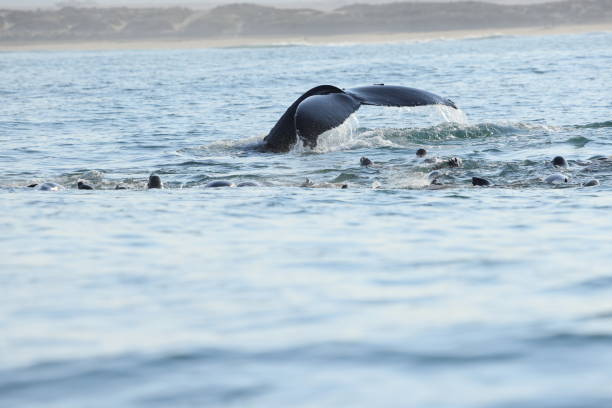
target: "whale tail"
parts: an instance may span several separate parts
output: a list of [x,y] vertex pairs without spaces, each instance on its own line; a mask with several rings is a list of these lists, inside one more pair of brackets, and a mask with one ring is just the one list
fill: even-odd
[[327,131],[340,125],[362,105],[388,106],[395,107],[409,107],[440,104],[457,109],[456,105],[450,100],[420,89],[398,86],[387,86],[380,84],[343,90],[330,85],[324,85],[313,88],[305,93],[290,106],[264,139],[266,150],[274,152],[286,152],[297,142],[299,137],[305,146],[312,148],[316,147],[318,136]]

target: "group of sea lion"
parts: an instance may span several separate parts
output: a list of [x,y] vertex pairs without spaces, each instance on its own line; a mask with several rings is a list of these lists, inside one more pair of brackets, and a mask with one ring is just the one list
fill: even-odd
[[[463,166],[463,160],[459,157],[452,157],[444,159],[438,158],[426,158],[427,152],[424,148],[419,148],[416,152],[417,159],[432,166],[432,171],[428,173],[429,187],[433,189],[442,188],[444,185],[441,179],[443,174],[439,169],[448,168],[459,168]],[[251,181],[247,181],[236,183],[226,180],[214,180],[205,185],[205,188],[238,187],[259,187],[259,184]],[[346,189],[349,187],[347,183],[326,183],[316,184],[307,178],[299,187],[326,187]],[[561,173],[557,172],[544,178],[543,182],[553,185],[561,184],[569,182],[569,177]],[[27,186],[42,191],[56,191],[63,190],[64,186],[51,182],[46,182],[39,184],[35,183]],[[162,181],[159,175],[155,174],[150,174],[147,184],[147,189],[160,189],[164,188]],[[486,178],[474,176],[471,179],[472,186],[483,187],[493,186],[493,183]],[[568,169],[568,162],[561,156],[556,156],[551,161],[552,166],[556,169]],[[375,168],[383,166],[366,157],[360,157],[360,165],[363,167],[370,167]],[[95,190],[92,186],[79,179],[76,185],[77,189],[82,190]],[[587,187],[597,186],[601,183],[596,179],[592,179],[582,184],[582,186]],[[115,188],[117,190],[123,190],[128,188],[118,183]],[[379,187],[380,183],[376,185]]]
[[[423,163],[433,164],[433,170],[427,176],[430,182],[430,187],[442,186],[440,178],[443,174],[438,170],[445,167],[452,168],[463,167],[463,162],[461,158],[457,157],[452,157],[447,159],[433,158],[425,158],[427,151],[420,147],[416,152],[417,159],[423,159]],[[569,182],[569,177],[561,173],[553,173],[542,180],[548,184],[560,184]],[[569,167],[567,161],[561,156],[556,156],[550,161],[555,169],[566,169]],[[492,186],[491,181],[481,177],[474,176],[470,179],[473,186],[484,187]],[[361,157],[360,161],[360,165],[364,167],[380,167],[367,157]],[[582,184],[585,187],[599,186],[600,182],[596,179],[592,179]]]
[[[318,137],[325,132],[340,125],[363,105],[389,106],[396,107],[409,106],[440,105],[454,109],[458,109],[453,101],[424,90],[394,85],[375,84],[351,89],[342,89],[329,85],[321,85],[311,89],[298,98],[286,111],[264,139],[262,150],[272,152],[287,152],[300,141],[304,146],[312,148],[317,146]],[[446,167],[458,168],[463,166],[463,160],[457,156],[446,159],[426,158],[428,152],[420,147],[416,152],[416,157],[433,169],[428,175],[429,184],[427,188],[449,188],[443,183],[445,174],[439,170]],[[208,183],[204,188],[237,187],[259,187],[257,183],[249,181],[241,182],[237,184],[226,180],[216,180]],[[553,184],[569,183],[569,177],[558,172],[543,179],[544,183]],[[307,178],[301,187],[324,187],[349,188],[347,183],[326,183],[316,184]],[[41,184],[32,184],[28,186],[43,191],[56,191],[64,188],[60,184],[46,182]],[[147,189],[160,189],[164,187],[159,175],[151,174],[147,184]],[[485,187],[494,185],[488,179],[474,176],[470,179],[473,186]],[[556,169],[568,169],[567,161],[561,156],[555,156],[551,162]],[[384,167],[363,156],[360,160],[360,165],[366,167]],[[93,187],[80,180],[77,183],[77,190],[93,190]],[[600,185],[598,179],[592,179],[581,185],[587,187]],[[116,191],[128,188],[120,184],[115,187]],[[373,188],[380,188],[380,182],[374,181]]]
[[[226,180],[214,180],[205,185],[205,188],[234,187],[258,187],[259,184],[249,181],[241,182],[236,184]],[[39,183],[34,183],[27,186],[27,187],[43,191],[57,191],[65,189],[65,187],[59,184],[50,182]],[[149,176],[147,184],[147,189],[163,189],[164,187],[161,179],[159,175],[153,174]],[[95,190],[91,185],[87,184],[82,180],[77,181],[76,188],[80,190]],[[126,190],[128,188],[121,184],[117,184],[114,190]]]

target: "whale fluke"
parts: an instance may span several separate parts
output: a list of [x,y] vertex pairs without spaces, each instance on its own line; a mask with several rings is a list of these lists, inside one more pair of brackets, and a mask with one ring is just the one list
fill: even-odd
[[449,106],[456,109],[458,108],[451,99],[447,99],[427,91],[403,86],[381,85],[374,85],[370,86],[359,87],[346,90],[346,93],[361,101],[361,104],[368,105],[402,107],[433,105],[437,104]]
[[341,125],[351,114],[358,110],[361,104],[356,99],[345,93],[335,93],[337,94],[320,95],[316,95],[306,98],[297,108],[294,120],[296,133],[301,139],[305,147],[316,148],[318,136],[326,131]]
[[350,115],[358,110],[361,105],[389,106],[394,107],[410,107],[428,105],[444,105],[457,109],[453,101],[439,96],[430,92],[414,88],[379,84],[344,90],[331,85],[322,85],[311,89],[298,98],[285,112],[264,139],[264,150],[274,152],[288,152],[300,139],[305,147],[316,147],[319,135],[342,124]]

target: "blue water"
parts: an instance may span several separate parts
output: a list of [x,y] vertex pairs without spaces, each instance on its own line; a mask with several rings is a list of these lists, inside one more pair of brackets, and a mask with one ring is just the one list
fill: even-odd
[[[612,33],[578,35],[492,38],[381,45],[311,46],[186,50],[77,52],[11,52],[0,56],[0,407],[504,407],[612,407],[612,159]],[[365,107],[340,128],[326,134],[315,151],[297,148],[286,154],[259,153],[255,148],[290,103],[310,87],[326,83],[348,88],[380,82],[422,88],[455,100],[462,112],[433,108],[404,109]],[[440,160],[458,155],[464,166],[441,169],[440,186],[431,186],[426,175],[438,165],[417,160],[413,152],[422,146]],[[211,180],[255,181],[260,187],[204,189]],[[153,171],[161,176],[166,189],[146,191],[146,180]],[[39,191],[24,186],[45,182],[61,183],[64,191]],[[559,171],[570,179],[561,185],[546,184],[544,178]],[[560,154],[569,161],[569,169],[554,169],[549,160]],[[471,176],[485,177],[494,184],[488,188],[472,187]],[[378,166],[360,168],[359,157],[369,156]],[[97,190],[76,190],[76,180],[84,180]],[[584,187],[593,178],[601,185]],[[301,187],[308,177],[314,186]]]

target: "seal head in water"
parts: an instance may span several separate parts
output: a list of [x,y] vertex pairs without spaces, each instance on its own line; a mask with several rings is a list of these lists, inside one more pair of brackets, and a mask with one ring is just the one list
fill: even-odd
[[147,186],[148,189],[159,189],[163,188],[163,185],[160,176],[156,175],[152,174],[154,175],[150,175]]
[[553,158],[552,163],[554,166],[558,167],[567,168],[568,166],[567,161],[561,156],[557,156]]
[[360,165],[366,167],[372,165],[373,163],[369,158],[365,157],[361,157],[360,160]]
[[212,181],[205,185],[205,188],[210,188],[229,187],[235,187],[235,186],[232,182],[225,180],[214,180],[216,181]]
[[472,177],[472,185],[475,186],[489,186],[490,184],[490,182],[486,179],[478,177]]
[[91,186],[86,184],[82,181],[78,181],[77,184],[77,189],[82,190],[93,190],[93,186],[92,188]]

